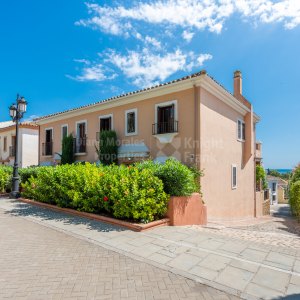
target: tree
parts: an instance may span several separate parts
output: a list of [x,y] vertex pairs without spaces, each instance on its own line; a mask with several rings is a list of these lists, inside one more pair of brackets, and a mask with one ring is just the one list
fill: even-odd
[[63,138],[62,143],[62,154],[60,155],[61,157],[61,164],[70,164],[74,163],[75,159],[74,150],[74,139],[72,135],[70,133],[70,135]]
[[300,163],[293,171],[292,175],[291,176],[291,183],[295,183],[296,181],[300,181]]
[[262,188],[265,189],[267,188],[266,173],[263,167],[264,166],[258,165],[256,167],[256,180],[257,186],[260,186],[262,183]]
[[100,162],[104,164],[105,165],[109,165],[117,162],[118,149],[117,142],[117,135],[115,131],[111,130],[105,130],[100,132],[99,143],[99,147],[96,147],[96,149]]

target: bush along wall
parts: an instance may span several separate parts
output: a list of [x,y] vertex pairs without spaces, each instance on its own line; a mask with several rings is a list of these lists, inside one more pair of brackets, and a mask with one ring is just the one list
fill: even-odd
[[164,164],[160,163],[156,163],[152,161],[147,161],[140,163],[136,164],[136,166],[139,170],[148,169],[156,176],[161,179],[164,185],[164,189],[166,193],[172,196],[190,196],[192,193],[197,192],[201,193],[200,178],[203,174],[195,168],[190,168],[173,158],[169,158]]
[[[108,214],[120,219],[134,220],[146,223],[164,217],[170,196],[188,196],[195,192],[200,192],[199,179],[201,172],[187,167],[174,159],[170,159],[164,164],[154,163],[150,160],[130,166],[102,165],[98,166],[90,163],[41,167],[30,167],[19,170],[23,197],[38,201],[92,213]],[[0,167],[0,187],[3,191],[8,188],[11,183],[12,167]]]
[[23,189],[22,196],[31,199],[64,207],[72,208],[81,211],[96,213],[107,213],[117,218],[144,222],[146,223],[163,217],[166,213],[169,196],[164,192],[162,180],[153,175],[152,171],[147,169],[141,170],[135,167],[117,166],[113,165],[109,166],[97,166],[93,164],[86,163],[85,165],[62,165],[50,168],[38,168],[38,172],[36,177],[30,177],[27,182],[22,184]]
[[292,177],[291,175],[289,194],[289,201],[291,209],[293,215],[297,217],[298,221],[300,221],[300,166],[297,166],[293,172]]
[[11,183],[12,171],[12,167],[8,166],[0,166],[0,193],[3,193],[9,191],[11,188]]

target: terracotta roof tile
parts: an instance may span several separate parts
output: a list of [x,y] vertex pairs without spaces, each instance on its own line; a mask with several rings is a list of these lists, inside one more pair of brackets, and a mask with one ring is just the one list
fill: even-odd
[[[127,96],[138,94],[143,92],[148,91],[164,86],[173,84],[178,82],[187,80],[193,78],[199,77],[202,75],[206,75],[208,76],[214,81],[231,95],[233,95],[232,93],[228,91],[225,87],[218,82],[212,77],[208,75],[207,74],[205,70],[201,70],[200,72],[197,72],[190,75],[185,76],[181,78],[149,87],[142,89],[126,93],[116,96],[111,97],[106,99],[95,102],[66,110],[61,112],[58,112],[50,114],[34,119],[34,121],[36,121],[63,114],[69,112],[70,112],[97,105],[97,104],[104,103],[114,100],[123,98]],[[247,100],[243,101],[240,99],[236,99],[238,100],[243,104],[245,105],[245,101],[246,101],[250,104]]]

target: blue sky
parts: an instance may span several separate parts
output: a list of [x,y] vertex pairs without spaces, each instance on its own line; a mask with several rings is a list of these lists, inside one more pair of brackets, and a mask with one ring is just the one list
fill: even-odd
[[243,72],[243,93],[253,103],[256,113],[263,117],[258,127],[257,137],[263,142],[263,153],[265,166],[272,168],[291,168],[300,161],[300,128],[299,124],[300,98],[299,88],[300,80],[300,0],[210,0],[202,1],[193,0],[179,1],[175,0],[133,1],[93,1],[87,2],[79,0],[11,0],[0,3],[0,99],[1,103],[0,120],[8,120],[8,107],[15,99],[16,93],[20,93],[26,97],[29,103],[26,117],[39,116],[86,104],[163,81],[168,81],[204,69],[232,92],[232,79],[234,70],[239,69]]

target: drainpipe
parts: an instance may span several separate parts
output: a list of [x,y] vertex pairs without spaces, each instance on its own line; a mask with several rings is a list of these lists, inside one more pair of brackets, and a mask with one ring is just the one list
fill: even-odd
[[200,163],[200,142],[199,137],[200,127],[199,116],[200,112],[199,103],[197,95],[198,89],[196,85],[194,83],[193,87],[194,97],[194,117],[195,121],[194,126],[194,141],[193,145],[194,151],[194,159],[196,163],[197,155],[198,153],[199,155],[199,160],[196,164],[200,171],[201,164]]

